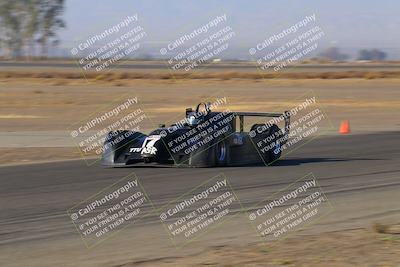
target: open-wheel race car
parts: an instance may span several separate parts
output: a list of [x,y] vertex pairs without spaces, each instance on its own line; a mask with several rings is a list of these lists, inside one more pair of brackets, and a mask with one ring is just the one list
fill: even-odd
[[[191,107],[186,110],[185,119],[169,126],[162,125],[147,135],[140,132],[125,130],[121,130],[110,132],[105,139],[102,158],[102,164],[108,166],[123,166],[137,164],[165,164],[178,166],[197,167],[228,166],[234,166],[265,163],[270,163],[278,159],[281,155],[281,147],[288,138],[289,132],[290,116],[288,112],[278,113],[232,112],[233,111],[215,112],[211,111],[210,103],[199,103],[194,111]],[[284,123],[284,129],[280,129],[277,124],[266,121],[266,123],[252,125],[249,131],[244,131],[244,121],[245,117],[281,118]],[[256,145],[262,141],[268,149],[259,150]]]

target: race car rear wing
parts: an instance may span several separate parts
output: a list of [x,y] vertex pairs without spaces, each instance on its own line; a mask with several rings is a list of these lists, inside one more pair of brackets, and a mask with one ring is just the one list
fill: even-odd
[[277,118],[281,118],[283,119],[285,124],[284,131],[284,135],[288,135],[289,134],[290,126],[290,112],[288,111],[284,111],[284,113],[268,113],[248,112],[234,112],[234,113],[239,119],[240,128],[240,132],[243,132],[244,128],[244,118],[245,116],[254,117],[266,117]]
[[[288,137],[290,128],[290,112],[288,111],[284,111],[284,113],[269,113],[247,112],[232,112],[235,116],[235,118],[239,116],[240,132],[244,132],[244,117],[246,116],[259,117],[263,117],[280,118],[280,120],[284,120],[285,125],[283,134],[287,137]],[[207,112],[211,112],[211,102],[202,102],[197,105],[196,110],[198,113],[202,104]],[[187,108],[185,113],[187,118],[187,116],[194,110],[191,108]],[[236,129],[236,118],[233,122]]]

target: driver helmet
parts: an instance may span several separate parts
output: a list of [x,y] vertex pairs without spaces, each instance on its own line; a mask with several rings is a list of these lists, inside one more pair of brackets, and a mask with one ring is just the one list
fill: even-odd
[[193,115],[189,115],[188,122],[189,125],[191,126],[195,126],[199,124],[201,120],[197,118],[192,114]]
[[[196,111],[189,114],[188,117],[188,124],[191,126],[196,126],[200,124],[207,116],[210,112],[210,103],[199,103],[196,108]],[[203,105],[204,107],[204,111],[200,111],[200,107]]]

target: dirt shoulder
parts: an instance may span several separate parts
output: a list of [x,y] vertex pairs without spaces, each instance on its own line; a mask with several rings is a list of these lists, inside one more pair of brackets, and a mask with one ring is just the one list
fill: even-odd
[[171,117],[181,117],[186,107],[196,105],[199,101],[211,98],[215,95],[227,97],[229,107],[237,111],[272,112],[285,110],[292,107],[300,97],[306,94],[316,96],[317,100],[335,126],[343,119],[350,120],[355,131],[373,127],[375,131],[394,130],[399,129],[399,125],[395,123],[396,113],[400,112],[400,79],[381,79],[373,80],[355,79],[333,80],[264,80],[259,82],[242,80],[231,81],[209,80],[159,81],[144,80],[128,81],[119,87],[112,83],[89,83],[83,82],[57,86],[52,84],[51,79],[43,79],[39,82],[34,82],[29,79],[15,80],[0,80],[0,119],[1,131],[67,131],[68,127],[89,116],[93,113],[110,106],[114,102],[123,97],[137,97],[145,110],[155,124],[171,122]]
[[302,236],[283,240],[277,244],[255,244],[244,247],[231,247],[227,246],[215,247],[197,255],[181,258],[173,258],[161,259],[149,262],[134,262],[124,265],[124,267],[135,266],[160,266],[164,267],[173,266],[223,266],[227,267],[240,266],[321,266],[330,267],[365,266],[399,266],[400,262],[400,225],[395,226],[391,226],[391,231],[380,233],[373,229],[360,229],[326,233],[316,235]]
[[28,147],[24,148],[0,148],[0,166],[26,164],[38,162],[58,161],[63,160],[77,159],[81,159],[80,153],[78,149],[73,147]]

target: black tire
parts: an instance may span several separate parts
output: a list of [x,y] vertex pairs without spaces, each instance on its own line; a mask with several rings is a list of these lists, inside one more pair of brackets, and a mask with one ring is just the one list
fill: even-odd
[[282,132],[278,126],[274,124],[269,128],[268,135],[271,140],[269,143],[273,147],[267,151],[266,150],[265,157],[266,163],[270,164],[271,163],[275,161],[281,157],[281,145],[282,145],[280,140],[282,136]]
[[220,166],[226,166],[228,161],[228,146],[226,141],[225,138],[223,138],[218,141],[217,142],[213,147],[215,163],[215,167],[216,166],[222,167]]

